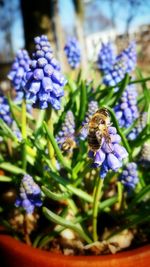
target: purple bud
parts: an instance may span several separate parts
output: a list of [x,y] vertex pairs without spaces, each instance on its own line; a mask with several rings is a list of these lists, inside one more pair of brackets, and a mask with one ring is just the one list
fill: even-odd
[[105,159],[105,157],[106,157],[104,152],[100,149],[96,152],[94,163],[101,165]]
[[109,155],[108,153],[107,160],[109,168],[115,171],[119,169],[122,165],[121,161],[119,161],[117,157],[111,153]]
[[42,80],[44,76],[43,70],[41,69],[35,69],[33,73],[33,76],[35,80]]
[[48,77],[44,77],[42,80],[42,85],[45,90],[47,90],[52,91],[53,89],[53,85],[52,80]]

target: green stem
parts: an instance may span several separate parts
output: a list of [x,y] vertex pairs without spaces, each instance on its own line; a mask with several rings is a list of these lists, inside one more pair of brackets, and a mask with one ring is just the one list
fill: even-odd
[[94,194],[93,209],[93,239],[95,243],[98,239],[97,230],[97,220],[98,214],[99,204],[100,198],[102,191],[103,183],[103,179],[102,179],[99,177],[98,177],[95,184],[94,190]]
[[[47,136],[48,149],[49,157],[53,167],[54,167],[55,170],[56,168],[56,163],[55,154],[53,146],[50,141],[48,137]],[[52,109],[50,108],[49,107],[46,111],[46,120],[48,127],[49,131],[53,134],[53,129],[52,114]]]
[[26,102],[25,97],[22,102],[22,136],[23,142],[22,157],[22,161],[23,165],[22,165],[24,170],[26,170],[27,161],[26,158],[26,139],[27,135],[26,128]]
[[121,207],[123,195],[123,187],[121,183],[121,182],[118,181],[117,183],[118,193],[118,211]]
[[41,127],[45,117],[45,110],[41,110],[40,112],[37,120],[35,129],[37,130]]

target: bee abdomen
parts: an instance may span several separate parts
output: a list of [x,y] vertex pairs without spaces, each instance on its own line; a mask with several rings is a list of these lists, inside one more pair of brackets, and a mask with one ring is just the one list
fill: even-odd
[[89,146],[94,150],[98,150],[100,146],[99,141],[98,143],[97,139],[95,135],[94,136],[89,134],[87,138]]

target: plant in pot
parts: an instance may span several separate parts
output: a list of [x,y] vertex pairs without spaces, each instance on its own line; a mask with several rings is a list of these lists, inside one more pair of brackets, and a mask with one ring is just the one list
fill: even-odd
[[[150,93],[146,83],[150,78],[144,78],[138,69],[136,78],[131,76],[136,64],[136,53],[134,42],[118,56],[111,54],[110,44],[103,45],[100,52],[98,66],[102,66],[102,83],[96,83],[98,73],[89,84],[80,73],[74,80],[68,76],[68,80],[63,76],[58,63],[53,56],[51,47],[46,36],[35,37],[35,50],[31,59],[25,50],[19,51],[8,76],[16,92],[14,97],[11,90],[4,96],[1,91],[0,100],[0,133],[1,137],[0,152],[0,162],[1,202],[0,207],[1,227],[0,245],[1,257],[7,266],[68,266],[114,266],[133,266],[137,261],[141,267],[150,262],[149,243],[150,198],[149,170],[150,132]],[[75,60],[72,52],[69,60]],[[135,85],[139,84],[138,93]]]

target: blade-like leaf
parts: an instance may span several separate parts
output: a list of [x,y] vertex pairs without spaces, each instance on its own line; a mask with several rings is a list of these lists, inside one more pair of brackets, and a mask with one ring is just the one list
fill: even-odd
[[16,174],[25,174],[25,171],[22,169],[16,166],[11,164],[12,163],[6,162],[4,162],[0,164],[0,169],[2,169],[8,172]]
[[63,166],[70,171],[71,171],[70,165],[67,160],[67,159],[63,157],[62,153],[53,135],[48,128],[47,124],[45,123],[47,122],[43,122],[44,130],[45,128],[48,137],[53,147],[58,158],[58,159]]
[[43,212],[46,218],[51,221],[55,223],[56,224],[63,226],[72,230],[79,234],[80,237],[84,239],[88,244],[92,243],[92,241],[82,229],[77,225],[68,220],[65,219],[54,213],[45,207],[43,207]]
[[57,201],[61,200],[66,199],[70,196],[69,195],[68,193],[54,193],[49,189],[48,189],[44,186],[42,186],[42,190],[46,196],[52,199]]

